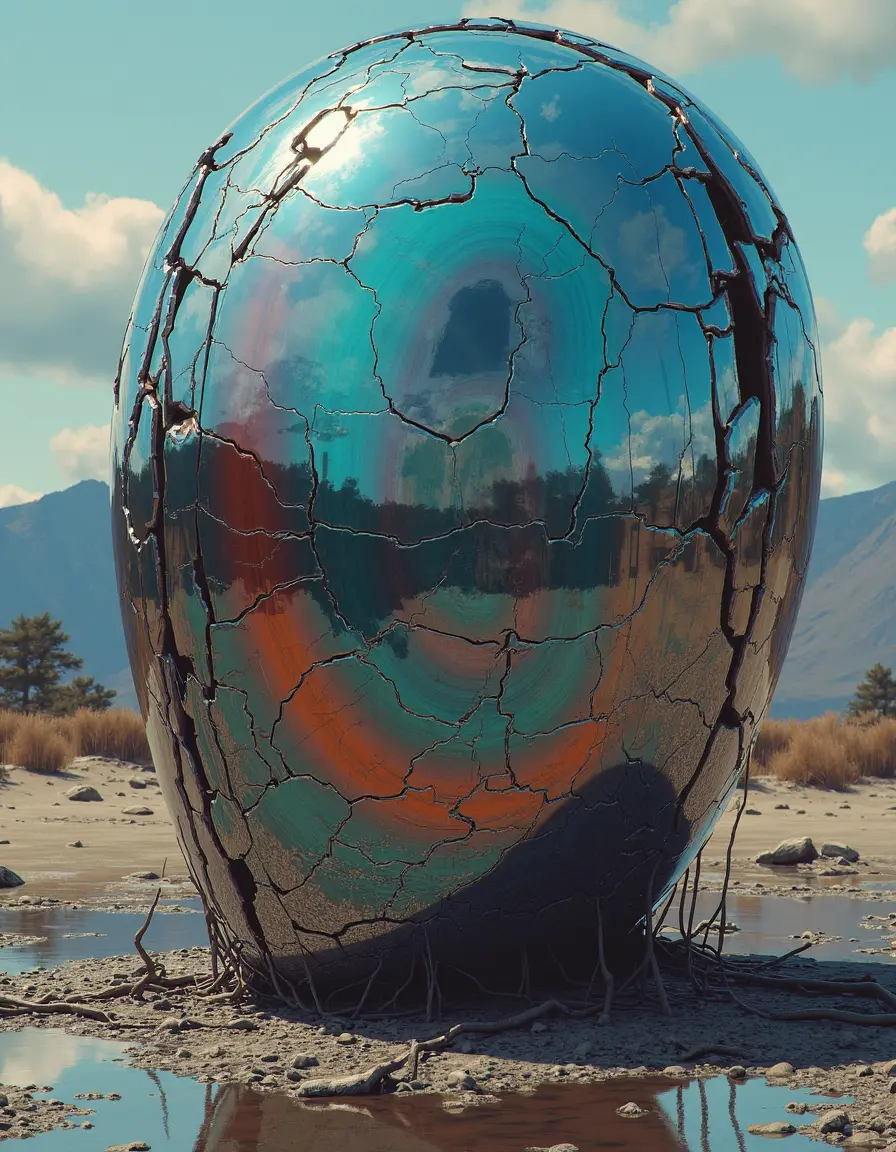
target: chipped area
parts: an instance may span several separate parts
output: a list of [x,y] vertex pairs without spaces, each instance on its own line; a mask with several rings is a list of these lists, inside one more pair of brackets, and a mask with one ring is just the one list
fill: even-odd
[[115,384],[113,526],[126,636],[155,761],[185,854],[221,939],[275,988],[347,984],[423,962],[467,968],[534,964],[550,944],[590,972],[597,951],[597,905],[619,938],[668,890],[708,835],[748,753],[780,672],[802,592],[819,497],[822,387],[812,297],[788,223],[753,160],[704,108],[646,65],[583,36],[500,20],[467,20],[380,38],[339,52],[278,86],[203,153],[161,232],[137,293]]

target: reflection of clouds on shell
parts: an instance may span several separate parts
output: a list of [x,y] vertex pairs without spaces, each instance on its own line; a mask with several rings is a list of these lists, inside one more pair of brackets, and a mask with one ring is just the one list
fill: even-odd
[[[717,128],[665,80],[645,87],[624,55],[531,27],[509,32],[500,21],[367,43],[311,67],[248,111],[178,205],[186,238],[165,234],[138,297],[115,423],[115,549],[137,686],[161,776],[203,895],[255,963],[325,987],[399,971],[427,946],[442,965],[476,962],[518,975],[520,957],[550,969],[545,940],[589,975],[595,968],[597,900],[618,938],[673,884],[711,830],[777,681],[801,593],[818,496],[821,412],[808,285],[779,208]],[[168,355],[180,365],[198,348],[196,390],[168,414]],[[168,417],[179,426],[189,400],[200,433],[158,435]],[[158,407],[143,398],[142,364],[148,363]]]

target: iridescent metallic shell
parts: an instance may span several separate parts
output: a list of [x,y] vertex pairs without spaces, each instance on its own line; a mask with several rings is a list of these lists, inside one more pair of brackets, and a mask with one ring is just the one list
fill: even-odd
[[780,672],[799,604],[817,511],[822,440],[820,370],[810,288],[788,224],[755,161],[703,106],[648,65],[582,35],[493,19],[387,35],[326,58],[271,91],[203,154],[160,233],[137,293],[115,389],[112,526],[132,669],[161,782],[192,872],[217,921],[259,969],[336,985],[425,951],[445,966],[498,962],[565,941],[566,956],[594,949],[597,905],[612,929],[629,927],[668,890],[705,841],[741,769]]

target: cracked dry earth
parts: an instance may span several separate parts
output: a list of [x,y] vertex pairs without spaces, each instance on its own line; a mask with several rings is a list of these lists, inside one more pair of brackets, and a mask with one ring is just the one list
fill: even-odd
[[[513,1093],[529,1093],[541,1084],[597,1083],[611,1079],[665,1076],[673,1083],[691,1076],[769,1077],[770,1083],[817,1090],[819,1102],[782,1110],[782,1118],[816,1139],[867,1147],[896,1147],[896,1045],[890,1028],[846,1028],[825,1023],[765,1021],[744,1013],[735,1003],[696,1000],[685,986],[673,980],[669,986],[674,1016],[664,1020],[649,1006],[620,1008],[607,1025],[545,1017],[523,1028],[491,1036],[462,1035],[447,1051],[422,1057],[415,1080],[396,1072],[398,1092],[443,1094],[443,1106],[451,1111],[481,1105],[512,1107]],[[145,1002],[114,1001],[112,1025],[60,1017],[69,1033],[116,1039],[128,1045],[129,1060],[140,1068],[168,1070],[207,1083],[248,1085],[260,1092],[282,1092],[301,1098],[309,1093],[303,1086],[320,1077],[342,1076],[387,1061],[405,1049],[409,1041],[439,1034],[448,1026],[445,1020],[427,1023],[422,1017],[364,1020],[330,1016],[325,1020],[279,1007],[211,1005],[185,991],[148,995]],[[37,971],[0,979],[3,994],[31,998],[85,995],[138,973],[132,955],[72,962],[52,971]],[[9,1128],[0,1128],[0,1138],[65,1123],[68,1107],[27,1100],[18,1089],[9,1089]],[[207,949],[193,948],[161,955],[170,976],[207,971]],[[793,1000],[778,994],[750,991],[744,997],[766,1012],[793,1008]],[[3,1020],[3,1031],[35,1026],[53,1027],[56,1020],[27,1017]],[[822,1133],[819,1121],[833,1110],[845,1112],[850,1127]],[[819,965],[795,960],[788,965],[789,974],[818,975]],[[855,965],[824,965],[826,978],[854,975]],[[464,1014],[464,1019],[495,1019],[493,1004]],[[855,1104],[830,1097],[854,1096]]]
[[814,315],[803,267],[786,219],[748,153],[670,79],[588,37],[498,20],[468,20],[356,44],[283,83],[203,153],[162,231],[138,292],[115,385],[113,527],[131,661],[162,786],[190,867],[226,948],[289,998],[366,981],[411,962],[497,966],[516,985],[542,940],[578,947],[591,969],[597,949],[596,903],[609,924],[630,925],[684,867],[723,806],[776,682],[799,603],[818,501],[821,398]]

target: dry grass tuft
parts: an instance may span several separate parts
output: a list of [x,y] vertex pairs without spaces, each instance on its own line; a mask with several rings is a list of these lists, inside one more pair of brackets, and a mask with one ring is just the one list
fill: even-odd
[[0,709],[0,765],[4,764],[9,762],[8,745],[20,725],[22,718],[21,714],[10,710]]
[[896,719],[885,718],[871,722],[870,718],[844,719],[833,712],[807,721],[765,721],[753,756],[759,769],[781,780],[839,790],[845,789],[863,777],[891,778],[896,776]]
[[87,756],[91,755],[111,757],[133,762],[148,762],[151,758],[144,725],[140,716],[131,710],[123,708],[97,712],[82,708],[66,721],[70,728],[72,744],[76,750],[73,755]]
[[22,715],[11,737],[5,745],[5,758],[9,763],[37,772],[60,772],[68,765],[73,755],[72,741],[59,721],[40,715]]

